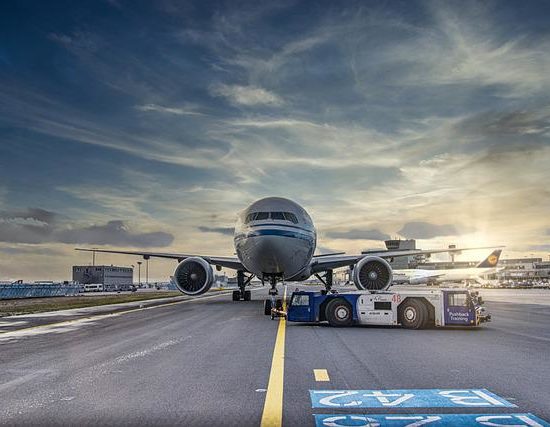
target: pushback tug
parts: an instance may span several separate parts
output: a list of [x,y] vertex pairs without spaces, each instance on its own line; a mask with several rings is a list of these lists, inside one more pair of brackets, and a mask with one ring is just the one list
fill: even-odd
[[404,289],[395,290],[363,291],[346,293],[306,291],[293,291],[287,312],[282,311],[280,301],[271,313],[272,317],[286,316],[287,321],[313,323],[328,321],[329,325],[340,327],[354,325],[377,325],[400,326],[411,329],[452,326],[475,327],[492,318],[483,306],[483,301],[479,293],[465,289]]

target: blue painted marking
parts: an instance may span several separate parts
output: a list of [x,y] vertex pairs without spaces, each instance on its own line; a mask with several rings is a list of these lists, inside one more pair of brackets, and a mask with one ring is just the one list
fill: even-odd
[[261,223],[263,224],[258,224],[250,225],[249,228],[251,229],[255,229],[256,227],[269,226],[286,227],[300,230],[311,233],[313,232],[313,230],[299,226],[287,224],[275,223]]
[[494,427],[501,426],[528,427],[550,427],[549,423],[537,417],[530,413],[518,413],[508,414],[503,413],[499,414],[386,414],[382,415],[376,414],[314,414],[316,427],[416,427],[426,425],[442,427],[443,426],[463,427],[488,426]]
[[296,238],[304,240],[313,240],[313,234],[305,234],[301,232],[284,230],[276,229],[263,229],[261,230],[256,230],[246,233],[241,233],[235,236],[234,240],[239,240],[243,238],[255,237],[259,236],[270,235],[286,237]]
[[401,389],[397,390],[309,390],[313,408],[420,408],[443,407],[515,407],[517,406],[485,389]]

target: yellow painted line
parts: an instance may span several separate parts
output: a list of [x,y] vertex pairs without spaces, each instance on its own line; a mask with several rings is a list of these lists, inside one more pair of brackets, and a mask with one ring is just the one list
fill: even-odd
[[81,317],[74,319],[63,321],[50,323],[23,328],[10,330],[0,333],[0,336],[4,336],[15,333],[49,327],[63,326],[73,324],[85,320],[100,320],[104,318],[113,317],[130,313],[142,311],[161,307],[165,307],[178,304],[186,303],[219,297],[225,295],[229,295],[229,293],[220,293],[215,295],[197,298],[193,298],[151,306],[150,307],[132,308],[112,313],[106,313]]
[[330,381],[329,374],[328,376],[328,371],[325,369],[314,369],[313,371],[314,373],[315,381],[320,382]]
[[[261,423],[261,427],[277,427],[282,425],[283,405],[284,371],[285,337],[286,323],[285,318],[281,317],[279,321],[278,329],[273,353],[272,362],[269,380],[264,407]],[[286,287],[285,285],[283,297],[283,311],[286,311]]]

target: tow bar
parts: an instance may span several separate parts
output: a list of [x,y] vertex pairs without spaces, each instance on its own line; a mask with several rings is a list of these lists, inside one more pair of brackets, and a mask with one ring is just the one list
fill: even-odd
[[281,309],[273,308],[271,310],[271,320],[273,320],[276,318],[285,318],[286,320],[287,313]]

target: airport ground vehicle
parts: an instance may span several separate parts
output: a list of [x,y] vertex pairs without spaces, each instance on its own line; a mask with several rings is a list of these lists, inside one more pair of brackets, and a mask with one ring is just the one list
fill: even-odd
[[478,293],[465,289],[448,289],[410,290],[397,290],[372,292],[332,293],[305,291],[297,291],[292,294],[287,313],[287,320],[294,322],[318,322],[327,321],[332,326],[349,326],[353,324],[366,325],[400,325],[406,328],[419,329],[434,326],[438,327],[451,326],[477,326],[481,323],[490,320],[490,316],[482,305],[483,301]]
[[85,284],[84,287],[84,292],[103,292],[104,290],[104,285],[102,284]]

